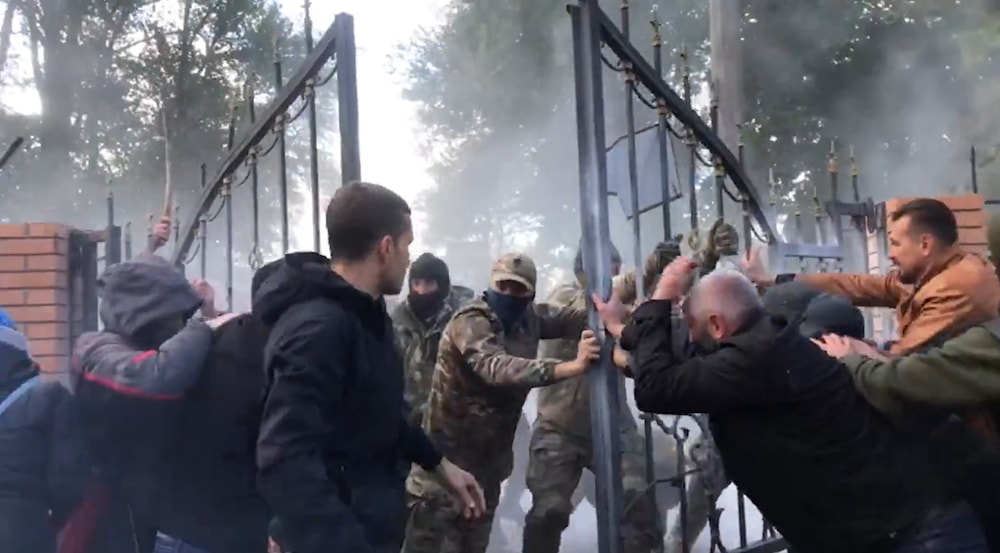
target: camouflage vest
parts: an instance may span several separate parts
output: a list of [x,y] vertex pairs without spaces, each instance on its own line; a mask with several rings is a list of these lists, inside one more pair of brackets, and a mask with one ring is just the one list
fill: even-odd
[[410,423],[419,426],[426,408],[441,335],[447,323],[459,308],[473,299],[472,290],[454,285],[441,310],[429,324],[415,316],[405,300],[394,309],[392,316],[396,344],[404,360],[404,375],[405,381],[404,398],[411,412]]
[[[591,432],[590,409],[590,394],[587,377],[581,376],[538,389],[537,401],[538,415],[537,424],[552,430],[569,433],[582,437],[589,437]],[[538,351],[538,358],[554,358],[562,361],[574,359],[577,353],[578,339],[561,339],[559,340],[545,340],[540,343]],[[570,306],[585,308],[585,290],[577,283],[564,285],[553,290],[546,303],[557,307]],[[624,384],[624,376],[619,380],[620,388],[620,403],[623,413],[627,412]],[[622,416],[622,427],[634,426],[635,422],[631,416]]]

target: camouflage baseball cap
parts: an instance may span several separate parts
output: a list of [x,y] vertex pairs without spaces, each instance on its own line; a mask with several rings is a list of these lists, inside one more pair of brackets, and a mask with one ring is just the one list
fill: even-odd
[[535,264],[529,256],[523,254],[513,253],[503,254],[493,265],[491,272],[491,283],[495,284],[502,281],[510,281],[517,282],[527,287],[530,291],[534,292],[537,279],[537,272]]

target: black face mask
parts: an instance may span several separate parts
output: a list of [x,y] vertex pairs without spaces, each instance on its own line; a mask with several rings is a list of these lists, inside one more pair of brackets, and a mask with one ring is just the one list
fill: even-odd
[[447,292],[439,289],[433,292],[422,294],[418,294],[411,290],[407,297],[407,302],[416,317],[422,320],[426,320],[436,315],[442,308],[447,297]]
[[501,321],[505,328],[511,327],[519,321],[534,298],[531,296],[524,297],[505,294],[499,292],[495,290],[487,290],[485,299],[489,306]]

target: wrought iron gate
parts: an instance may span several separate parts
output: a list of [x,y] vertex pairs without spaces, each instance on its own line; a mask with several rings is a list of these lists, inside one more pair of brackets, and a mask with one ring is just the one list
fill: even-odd
[[[274,99],[257,115],[253,81],[248,82],[244,91],[243,108],[247,130],[237,137],[237,105],[233,106],[228,133],[227,156],[214,176],[210,178],[202,164],[202,191],[190,214],[181,214],[179,209],[173,209],[173,238],[175,243],[171,256],[173,263],[183,270],[197,259],[197,274],[205,279],[207,270],[210,224],[223,215],[226,281],[225,290],[227,309],[233,309],[234,255],[234,210],[232,198],[235,189],[248,182],[253,210],[253,243],[246,263],[253,270],[263,264],[261,242],[271,237],[261,237],[258,205],[263,200],[259,186],[258,163],[272,152],[277,156],[281,219],[280,231],[281,253],[289,251],[290,217],[286,138],[288,126],[304,114],[308,118],[310,207],[314,250],[319,250],[321,221],[317,90],[335,81],[338,106],[341,183],[360,180],[360,165],[355,35],[353,16],[339,13],[319,41],[314,42],[312,24],[307,1],[305,23],[306,59],[289,80],[284,79],[282,59],[276,54],[274,62]],[[99,231],[76,231],[71,237],[71,252],[69,272],[73,336],[98,327],[98,302],[96,288],[99,260],[105,267],[134,256],[133,224],[127,221],[123,226],[115,222],[115,198],[110,192],[107,198],[108,216],[106,228]],[[145,239],[149,238],[153,222],[151,216]],[[333,59],[335,66],[323,72]]]
[[[718,102],[713,96],[710,123],[706,123],[692,108],[690,73],[683,70],[683,99],[663,79],[662,47],[658,21],[654,19],[653,64],[649,63],[629,40],[629,4],[623,1],[620,29],[599,6],[597,0],[582,0],[568,8],[572,20],[579,152],[580,210],[585,269],[595,290],[606,298],[610,291],[610,240],[607,200],[609,193],[603,72],[606,66],[624,80],[624,145],[628,162],[626,215],[631,219],[635,267],[643,267],[639,218],[650,206],[639,199],[656,197],[661,208],[663,233],[656,241],[674,236],[669,203],[684,194],[688,195],[689,246],[699,249],[699,163],[714,173],[714,215],[724,219],[726,198],[740,208],[744,250],[755,242],[767,247],[772,267],[786,269],[789,261],[798,262],[794,270],[843,270],[845,260],[864,256],[864,235],[874,229],[875,212],[871,201],[860,201],[857,185],[857,170],[852,161],[853,202],[840,201],[837,191],[839,169],[833,148],[827,169],[834,194],[823,203],[813,188],[812,198],[815,240],[807,241],[801,206],[787,215],[788,238],[780,237],[776,212],[783,190],[770,178],[766,197],[755,187],[744,169],[742,143],[735,155],[716,134]],[[680,551],[688,553],[695,536],[688,536],[688,475],[707,495],[709,510],[704,515],[711,530],[711,551],[728,551],[719,534],[720,509],[714,504],[727,484],[719,467],[691,455],[685,446],[689,434],[679,420],[668,423],[655,416],[644,414],[650,487],[666,481],[679,489],[681,498],[679,510]],[[617,374],[606,354],[597,370],[589,372],[597,491],[598,534],[600,553],[617,553],[623,549],[619,530],[623,516],[619,447],[615,422],[619,411]],[[786,550],[787,545],[764,521],[762,538],[751,543],[748,533],[744,497],[738,494],[739,551],[762,553]],[[653,473],[651,433],[662,431],[672,435],[677,445],[677,476],[664,479]],[[636,148],[636,134],[655,128],[659,153],[658,178],[640,178]],[[689,163],[686,187],[672,181],[668,143],[673,137],[686,143]],[[689,418],[701,429],[700,447],[715,450],[701,417]],[[635,99],[650,108],[646,120],[637,122]],[[626,185],[618,181],[611,192],[621,197]],[[859,250],[847,240],[861,238]],[[845,216],[854,234],[845,234]],[[640,190],[643,181],[657,190]],[[596,328],[597,316],[591,309],[591,322]],[[808,191],[796,190],[799,197]]]
[[[234,255],[232,194],[235,188],[249,180],[253,212],[253,234],[248,263],[252,270],[263,264],[258,206],[260,201],[258,163],[272,152],[277,151],[279,191],[281,206],[281,252],[289,250],[290,216],[286,162],[286,130],[289,124],[304,114],[308,117],[309,132],[310,198],[314,249],[319,250],[321,220],[317,101],[316,91],[336,78],[339,125],[341,177],[343,183],[361,180],[355,38],[353,17],[345,13],[338,14],[333,23],[318,42],[312,43],[312,25],[307,3],[305,32],[308,55],[297,71],[286,83],[283,78],[281,58],[276,58],[274,80],[278,93],[259,117],[255,111],[253,83],[248,82],[245,99],[250,129],[235,143],[236,115],[231,116],[227,158],[211,179],[203,172],[202,192],[194,207],[194,213],[175,229],[176,243],[171,260],[182,268],[198,258],[200,276],[206,275],[209,224],[224,212],[226,264],[226,295],[228,309],[233,307],[233,277]],[[130,237],[126,235],[126,258],[131,254]],[[323,75],[323,69],[332,59],[336,64]],[[292,108],[298,100],[301,106]],[[261,146],[269,137],[271,142]]]

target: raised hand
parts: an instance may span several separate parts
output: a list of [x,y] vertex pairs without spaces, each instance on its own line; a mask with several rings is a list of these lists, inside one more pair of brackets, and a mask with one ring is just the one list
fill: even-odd
[[769,273],[761,258],[761,247],[753,247],[750,251],[746,259],[741,260],[741,267],[746,277],[759,286],[765,286],[774,284],[774,276]]
[[677,258],[665,267],[651,297],[654,300],[660,300],[679,301],[687,291],[693,273],[699,265],[688,257],[682,256]]
[[172,222],[171,217],[163,216],[153,228],[150,246],[152,247],[152,252],[154,252],[168,242],[170,237],[170,233],[172,228]]

